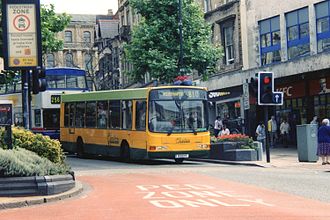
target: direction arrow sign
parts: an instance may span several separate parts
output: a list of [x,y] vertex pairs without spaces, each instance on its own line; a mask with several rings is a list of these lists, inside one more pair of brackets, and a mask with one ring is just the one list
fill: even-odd
[[283,92],[274,92],[273,95],[273,104],[271,105],[283,105],[283,99],[284,95],[283,97]]

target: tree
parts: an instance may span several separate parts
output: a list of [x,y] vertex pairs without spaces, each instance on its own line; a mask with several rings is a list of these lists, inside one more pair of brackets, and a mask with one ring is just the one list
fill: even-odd
[[[142,15],[143,19],[132,31],[132,40],[125,47],[125,52],[129,61],[133,64],[133,71],[129,73],[135,80],[141,80],[147,72],[153,77],[162,81],[171,82],[176,76],[181,75],[179,69],[180,38],[179,35],[179,5],[178,0],[130,0],[130,4],[134,8],[136,12]],[[210,43],[211,35],[211,30],[210,25],[206,24],[201,10],[194,0],[182,0],[183,42],[183,63],[182,68],[187,72],[197,71],[199,75],[206,79],[208,75],[215,71],[216,63],[221,57],[221,48]]]

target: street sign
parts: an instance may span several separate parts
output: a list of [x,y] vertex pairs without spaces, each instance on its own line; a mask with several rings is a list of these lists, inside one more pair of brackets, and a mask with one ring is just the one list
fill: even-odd
[[283,92],[274,92],[273,95],[273,105],[283,105]]
[[27,0],[23,1],[13,0],[3,0],[2,6],[3,14],[3,35],[5,51],[5,57],[4,61],[5,69],[19,70],[40,68],[42,65],[41,38],[40,17],[40,4],[39,0]]

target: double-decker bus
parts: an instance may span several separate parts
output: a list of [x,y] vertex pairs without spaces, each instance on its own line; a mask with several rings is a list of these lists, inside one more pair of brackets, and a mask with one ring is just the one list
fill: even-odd
[[[47,83],[46,90],[35,95],[32,95],[31,100],[31,130],[36,133],[41,133],[57,139],[59,138],[60,124],[60,110],[61,94],[76,93],[88,90],[86,79],[86,73],[84,70],[73,68],[51,68],[45,70],[45,72]],[[0,100],[7,100],[13,102],[13,112],[14,124],[18,126],[23,126],[22,99],[22,87],[20,82],[13,84],[6,84],[0,85]]]
[[208,157],[210,145],[210,134],[208,130],[207,99],[206,88],[187,86],[165,86],[163,87],[154,87],[122,90],[102,91],[62,95],[60,139],[64,150],[77,153],[81,157],[88,154],[114,156],[126,161],[133,159],[153,159],[162,158],[173,159],[178,163],[182,163],[185,158]]

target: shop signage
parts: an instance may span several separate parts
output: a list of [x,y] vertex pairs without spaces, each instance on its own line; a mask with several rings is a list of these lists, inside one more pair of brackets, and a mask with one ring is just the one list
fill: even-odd
[[242,87],[240,86],[236,86],[238,87],[235,87],[224,89],[219,90],[211,91],[208,92],[208,100],[213,102],[218,101],[225,100],[227,99],[240,97],[242,94]]
[[4,21],[3,32],[5,52],[5,69],[11,69],[15,70],[26,69],[32,69],[41,66],[41,41],[40,18],[40,5],[39,0],[28,0],[23,3],[15,0],[3,0]]
[[0,104],[0,125],[2,126],[11,125],[12,123],[12,104]]

